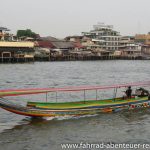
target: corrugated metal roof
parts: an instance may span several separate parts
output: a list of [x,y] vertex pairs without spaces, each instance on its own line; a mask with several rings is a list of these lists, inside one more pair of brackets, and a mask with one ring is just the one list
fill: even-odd
[[34,47],[34,43],[32,42],[8,42],[0,41],[0,47],[28,47],[33,48]]
[[40,38],[40,41],[37,41],[39,47],[51,48],[62,49],[70,49],[75,48],[74,42],[67,41],[63,40],[60,40],[50,36],[46,37],[44,37]]
[[74,42],[61,41],[52,41],[52,44],[57,48],[63,49],[67,49],[74,48],[76,46],[72,43]]

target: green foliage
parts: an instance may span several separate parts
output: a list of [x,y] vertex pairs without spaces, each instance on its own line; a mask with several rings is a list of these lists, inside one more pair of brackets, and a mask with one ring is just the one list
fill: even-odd
[[18,30],[17,33],[17,37],[23,37],[23,36],[35,38],[36,37],[36,33],[32,32],[32,30],[31,29],[28,29],[24,30]]

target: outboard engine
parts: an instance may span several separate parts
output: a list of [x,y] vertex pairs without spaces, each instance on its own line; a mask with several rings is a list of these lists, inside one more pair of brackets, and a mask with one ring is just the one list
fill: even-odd
[[135,95],[139,97],[149,96],[150,97],[149,91],[145,89],[140,87],[140,88],[135,90]]

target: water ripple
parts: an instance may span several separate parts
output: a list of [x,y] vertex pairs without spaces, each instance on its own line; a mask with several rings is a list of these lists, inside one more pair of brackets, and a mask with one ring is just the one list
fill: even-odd
[[[145,110],[126,112],[111,114],[102,114],[95,116],[90,116],[75,118],[50,118],[46,120],[44,119],[33,119],[26,117],[15,115],[0,109],[0,139],[1,149],[9,150],[12,149],[29,149],[60,150],[60,144],[69,142],[76,143],[80,143],[81,141],[94,142],[103,142],[126,143],[149,143],[150,127],[150,110]],[[81,62],[83,61],[69,62],[39,62],[32,64],[0,64],[0,89],[23,88],[61,87],[68,86],[97,85],[107,85],[149,80],[150,70],[150,65],[149,61],[127,61],[120,60],[116,61],[89,61]],[[12,98],[21,103],[24,103],[29,100],[45,100],[45,96],[31,95],[33,96],[18,98]],[[61,101],[75,99],[82,97],[82,93],[76,96],[72,95],[66,95],[63,97],[61,93],[58,97],[63,100]],[[112,97],[112,91],[104,91],[102,92],[98,91],[99,97],[103,96]],[[55,101],[55,95],[49,94],[49,98],[51,101]],[[87,92],[89,98],[93,98],[94,93]],[[123,91],[118,92],[121,95]]]

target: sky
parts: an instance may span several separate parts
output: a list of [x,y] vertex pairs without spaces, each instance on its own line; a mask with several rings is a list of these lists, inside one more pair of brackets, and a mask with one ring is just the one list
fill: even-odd
[[53,36],[59,38],[63,38],[67,36],[77,35],[81,35],[81,32],[87,32],[93,29],[93,25],[98,22],[102,22],[106,24],[113,25],[115,30],[119,31],[121,35],[134,35],[138,33],[143,34],[147,34],[150,30],[150,0],[0,0],[0,7],[1,5],[0,14],[0,26],[4,26],[9,28],[14,35],[18,29],[30,29],[35,32],[40,34],[42,36]]

